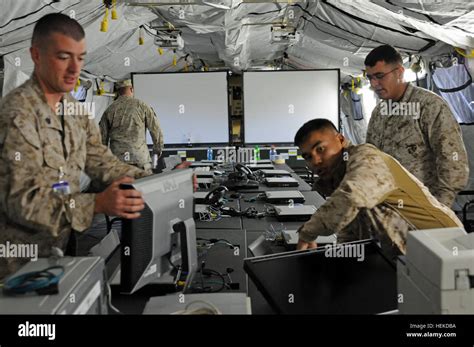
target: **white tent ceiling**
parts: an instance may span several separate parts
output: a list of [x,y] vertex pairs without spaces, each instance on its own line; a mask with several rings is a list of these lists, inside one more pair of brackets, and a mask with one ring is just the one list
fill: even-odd
[[[112,80],[126,77],[132,72],[161,71],[182,71],[185,55],[193,59],[196,69],[204,64],[210,67],[225,67],[238,71],[270,65],[286,66],[296,68],[340,68],[343,74],[360,74],[365,56],[373,47],[386,43],[393,45],[406,54],[418,54],[430,57],[450,50],[452,46],[468,49],[474,48],[474,3],[470,1],[394,0],[341,0],[297,1],[221,0],[118,1],[119,20],[109,21],[109,29],[106,33],[98,31],[105,10],[102,1],[69,0],[53,1],[0,0],[2,11],[0,18],[0,55],[3,55],[5,68],[4,94],[16,86],[30,74],[33,68],[28,49],[34,23],[46,13],[61,12],[75,17],[85,27],[88,52],[84,72],[85,77],[100,76]],[[153,41],[154,29],[147,29],[144,45],[138,46],[138,31],[140,26],[151,23],[162,25],[169,23],[182,32],[185,49],[176,53],[179,59],[176,66],[172,65],[174,53],[166,49],[164,55],[159,55]],[[271,43],[271,25],[283,23],[296,27],[301,36],[293,46]]]

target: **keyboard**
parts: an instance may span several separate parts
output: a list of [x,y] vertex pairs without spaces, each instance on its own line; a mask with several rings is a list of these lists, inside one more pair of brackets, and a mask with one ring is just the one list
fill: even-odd
[[210,171],[210,167],[208,166],[203,166],[201,167],[196,167],[195,166],[194,171],[206,171],[206,172]]

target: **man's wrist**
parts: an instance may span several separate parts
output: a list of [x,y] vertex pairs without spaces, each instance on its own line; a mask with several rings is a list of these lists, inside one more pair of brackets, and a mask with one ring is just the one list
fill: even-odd
[[94,214],[100,214],[104,212],[102,208],[102,200],[103,192],[99,193],[97,193],[94,202],[95,206],[94,207]]
[[300,227],[298,230],[298,232],[299,240],[304,242],[309,243],[315,241],[315,238],[313,238],[307,234],[303,228],[304,227]]

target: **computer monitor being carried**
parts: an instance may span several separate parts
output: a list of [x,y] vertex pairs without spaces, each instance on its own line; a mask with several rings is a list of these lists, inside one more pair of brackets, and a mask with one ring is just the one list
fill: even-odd
[[193,186],[191,169],[183,169],[139,179],[131,184],[121,185],[121,189],[135,189],[142,192],[145,203],[145,207],[139,218],[131,220],[124,220],[122,224],[121,291],[127,293],[133,293],[148,284],[156,283],[169,284],[176,283],[180,278],[180,273],[187,274],[185,288],[189,285],[197,268],[196,232],[193,217]]

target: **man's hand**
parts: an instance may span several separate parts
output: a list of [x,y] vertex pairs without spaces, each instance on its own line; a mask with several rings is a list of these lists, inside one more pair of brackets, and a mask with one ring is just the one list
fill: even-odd
[[141,192],[131,189],[120,189],[120,184],[125,183],[131,183],[135,180],[130,177],[123,177],[116,180],[102,192],[96,195],[96,197],[94,213],[103,213],[110,216],[117,216],[128,219],[134,219],[140,217],[139,211],[144,210],[144,201]]
[[300,238],[297,245],[297,250],[301,250],[312,249],[317,248],[317,245],[315,241],[309,242],[302,241]]
[[183,163],[177,165],[176,167],[175,165],[175,169],[184,169],[189,168],[192,163],[193,162],[186,161],[182,162]]
[[199,186],[197,176],[196,174],[193,174],[193,184],[194,192],[196,192],[198,190]]

